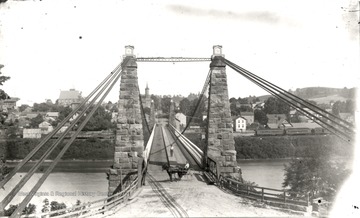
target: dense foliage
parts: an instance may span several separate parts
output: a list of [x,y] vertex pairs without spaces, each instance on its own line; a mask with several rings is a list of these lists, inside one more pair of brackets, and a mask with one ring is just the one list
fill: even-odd
[[312,153],[317,153],[321,151],[323,154],[345,156],[351,156],[353,151],[353,146],[351,146],[334,136],[330,135],[324,136],[316,136],[309,135],[305,136],[290,136],[284,137],[280,136],[256,137],[235,137],[235,148],[237,152],[237,159],[256,159],[277,158],[308,157]]
[[[27,215],[32,214],[36,212],[36,205],[30,203],[29,205],[25,207],[22,213],[23,215]],[[12,213],[17,209],[18,205],[10,205],[8,209],[5,209],[4,214],[6,216],[11,216]]]
[[344,162],[340,162],[331,160],[320,153],[316,153],[309,157],[297,159],[294,158],[289,164],[285,166],[285,178],[283,184],[283,188],[290,188],[290,191],[296,192],[303,196],[307,193],[310,193],[311,198],[323,197],[325,199],[329,201],[333,200],[344,181],[350,174],[350,170],[346,169]]
[[[102,159],[112,159],[114,152],[114,145],[112,141],[108,140],[102,140],[94,138],[90,138],[86,140],[75,140],[64,155],[62,159],[81,159],[85,160]],[[15,139],[13,140],[9,140],[6,142],[0,142],[2,143],[6,143],[7,149],[7,159],[22,159],[41,141],[37,139]],[[50,140],[50,143],[48,143],[39,150],[32,159],[38,159],[43,152],[47,149],[50,144],[54,142],[53,140]],[[62,142],[50,155],[50,159],[54,159],[66,143]]]
[[346,168],[346,163],[343,161],[337,160],[333,158],[334,154],[339,154],[340,150],[348,150],[340,148],[334,149],[335,145],[331,143],[332,147],[327,146],[327,144],[323,144],[316,146],[308,147],[302,150],[302,156],[299,158],[293,158],[289,164],[285,166],[285,178],[283,184],[283,188],[290,188],[291,191],[303,194],[309,193],[312,198],[322,197],[328,201],[332,201],[343,183],[350,173],[350,170]]

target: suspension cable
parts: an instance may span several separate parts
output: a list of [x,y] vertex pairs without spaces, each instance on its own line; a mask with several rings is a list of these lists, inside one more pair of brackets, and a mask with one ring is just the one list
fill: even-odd
[[211,70],[209,70],[207,77],[203,86],[203,88],[201,94],[194,110],[191,117],[190,118],[189,122],[187,122],[187,124],[183,131],[182,130],[181,134],[184,134],[187,129],[189,126],[198,109],[198,107],[199,107],[204,95],[205,91],[206,91],[209,84],[211,72]]
[[116,77],[116,76],[120,73],[116,72],[112,75],[112,77],[106,84],[102,89],[92,100],[87,106],[76,118],[75,120],[71,122],[71,124],[62,134],[45,152],[36,163],[27,173],[16,185],[7,195],[3,200],[2,199],[1,205],[6,206],[18,192],[32,176],[44,161],[63,140],[65,137],[71,130],[82,117],[86,112],[90,108],[109,85]]
[[[297,105],[291,102],[287,99],[286,99],[279,94],[274,91],[273,91],[269,88],[259,82],[256,82],[256,80],[249,76],[245,74],[244,76],[244,72],[240,70],[235,70],[239,73],[250,80],[251,81],[258,85],[262,88],[269,92],[277,97],[278,97],[290,104],[294,106],[296,106]],[[330,127],[331,128],[336,129],[334,130],[341,132],[329,124],[324,121],[323,121],[316,117],[313,117],[319,120]],[[299,109],[306,113],[307,113],[307,117],[311,118],[312,114],[305,110],[301,108],[297,108],[299,111]],[[347,137],[351,138],[350,136],[346,135],[346,133],[340,132],[343,134]],[[229,66],[234,69],[231,64]],[[296,102],[295,99],[294,101]]]
[[[349,126],[353,127],[353,125],[346,121],[334,115],[303,99],[289,92],[262,78],[239,66],[224,58],[225,62],[226,63],[230,63],[237,67],[239,69],[246,73],[250,76],[254,77],[264,83],[267,84],[275,90],[287,97],[295,101],[301,105],[305,107],[309,106],[317,109],[318,111],[315,110],[310,108],[309,109],[315,113],[325,117],[330,120],[330,118],[328,118],[323,114],[319,112],[320,111],[337,119],[344,123],[348,125],[348,126],[344,126],[344,125],[333,120],[331,121],[342,127],[353,133],[354,133],[353,129],[348,127]],[[293,98],[295,98],[302,101],[302,102],[297,101]]]
[[[339,130],[323,120],[315,116],[316,117],[310,118],[313,116],[311,113],[300,107],[297,109],[300,110],[307,114],[309,118],[318,120],[319,121],[328,126],[336,131],[341,133],[343,135],[348,138],[353,138],[350,134],[349,136],[347,131],[343,132],[340,130]],[[299,102],[294,99],[290,97],[286,96],[288,98],[302,105],[301,102]],[[337,124],[339,124],[338,123],[330,118],[326,117],[326,119],[327,119]],[[295,108],[298,107],[296,104],[291,104],[291,102],[287,101],[289,103],[295,107]],[[318,112],[316,113],[319,114],[323,116],[324,115]],[[280,93],[277,95],[281,95],[283,93]],[[243,72],[242,70],[242,72],[246,74],[246,72]],[[252,78],[254,77],[248,76]],[[237,66],[236,64],[233,65]],[[343,127],[342,124],[341,126]],[[321,126],[323,126],[322,124]]]
[[[117,73],[117,75],[115,79],[107,90],[100,100],[96,105],[86,117],[77,130],[72,136],[71,138],[63,148],[54,161],[48,168],[37,183],[35,185],[32,189],[30,193],[36,193],[38,189],[39,189],[51,172],[62,157],[81,131],[101,104],[105,98],[119,79],[121,77],[121,73]],[[31,194],[26,196],[24,200],[23,200],[12,214],[10,217],[16,217],[20,215],[23,210],[30,201],[32,197],[32,195]]]
[[15,195],[25,184],[31,177],[36,171],[44,161],[52,152],[63,140],[65,137],[76,124],[82,117],[85,113],[95,102],[98,98],[104,91],[114,79],[120,70],[118,70],[122,68],[118,68],[112,76],[112,77],[106,84],[102,89],[92,100],[87,106],[76,118],[76,119],[71,122],[71,124],[57,140],[51,145],[36,163],[27,173],[21,180],[10,192],[6,197],[2,200],[1,205],[6,206],[12,199]]
[[[228,62],[228,65],[236,71],[256,84],[260,87],[264,89],[277,97],[296,107],[297,107],[297,105],[273,91],[269,88],[252,78],[245,73],[239,69],[238,69],[230,62]],[[333,129],[337,132],[338,132],[347,138],[348,138],[352,139],[353,138],[346,133],[345,133],[337,129],[331,125],[320,119],[316,117],[313,117],[328,126],[330,127],[328,128],[327,128],[322,125],[320,126],[322,126],[331,132],[335,134],[335,132],[330,130],[329,128]],[[307,117],[311,118],[312,114],[301,108],[297,108],[299,111],[299,109],[303,111],[304,113],[308,114]],[[348,140],[344,140],[348,142],[350,141]],[[339,137],[339,136],[337,133],[336,135]],[[294,101],[296,102],[295,99]],[[341,138],[343,139],[342,136]]]
[[36,154],[39,149],[51,139],[70,119],[78,112],[80,108],[86,104],[86,103],[110,78],[121,66],[121,63],[99,84],[83,101],[82,101],[80,105],[76,108],[63,120],[58,124],[56,128],[45,137],[23,160],[17,165],[14,168],[10,173],[9,172],[1,182],[0,180],[0,188],[4,187],[4,186],[21,168]]

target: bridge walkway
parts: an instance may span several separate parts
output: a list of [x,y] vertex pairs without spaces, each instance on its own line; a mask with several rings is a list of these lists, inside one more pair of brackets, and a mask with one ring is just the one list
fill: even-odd
[[[235,216],[277,216],[289,217],[289,214],[278,211],[272,209],[255,207],[251,201],[226,192],[213,185],[207,185],[203,175],[196,163],[186,151],[180,144],[174,144],[174,158],[171,159],[181,165],[188,161],[192,170],[190,175],[186,175],[180,180],[170,182],[167,172],[162,170],[162,165],[167,163],[166,151],[164,143],[168,146],[174,142],[174,137],[165,126],[162,127],[158,125],[155,130],[151,153],[146,180],[146,184],[137,196],[129,200],[127,204],[120,207],[114,215],[108,217],[191,217],[218,216],[222,217]],[[168,140],[164,140],[162,136],[163,130]]]

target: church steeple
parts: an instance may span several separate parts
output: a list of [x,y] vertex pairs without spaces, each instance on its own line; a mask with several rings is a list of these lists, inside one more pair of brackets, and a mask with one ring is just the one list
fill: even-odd
[[149,92],[148,83],[146,84],[145,93],[145,98],[146,98],[150,97]]

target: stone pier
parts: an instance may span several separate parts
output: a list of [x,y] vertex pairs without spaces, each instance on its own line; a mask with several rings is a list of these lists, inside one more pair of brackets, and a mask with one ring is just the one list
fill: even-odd
[[124,59],[129,59],[123,67],[120,85],[120,90],[118,106],[119,111],[117,121],[116,140],[115,144],[114,163],[108,174],[109,184],[108,194],[111,195],[122,190],[124,188],[137,176],[139,158],[143,157],[144,144],[141,112],[139,94],[137,71],[137,65],[135,57],[133,53],[134,46],[126,46]]
[[210,97],[208,117],[207,144],[207,155],[216,159],[220,167],[220,171],[223,176],[229,176],[238,177],[235,145],[233,135],[232,123],[228,93],[227,78],[225,64],[222,60],[221,46],[214,46],[214,52],[210,66],[211,73],[210,90]]

